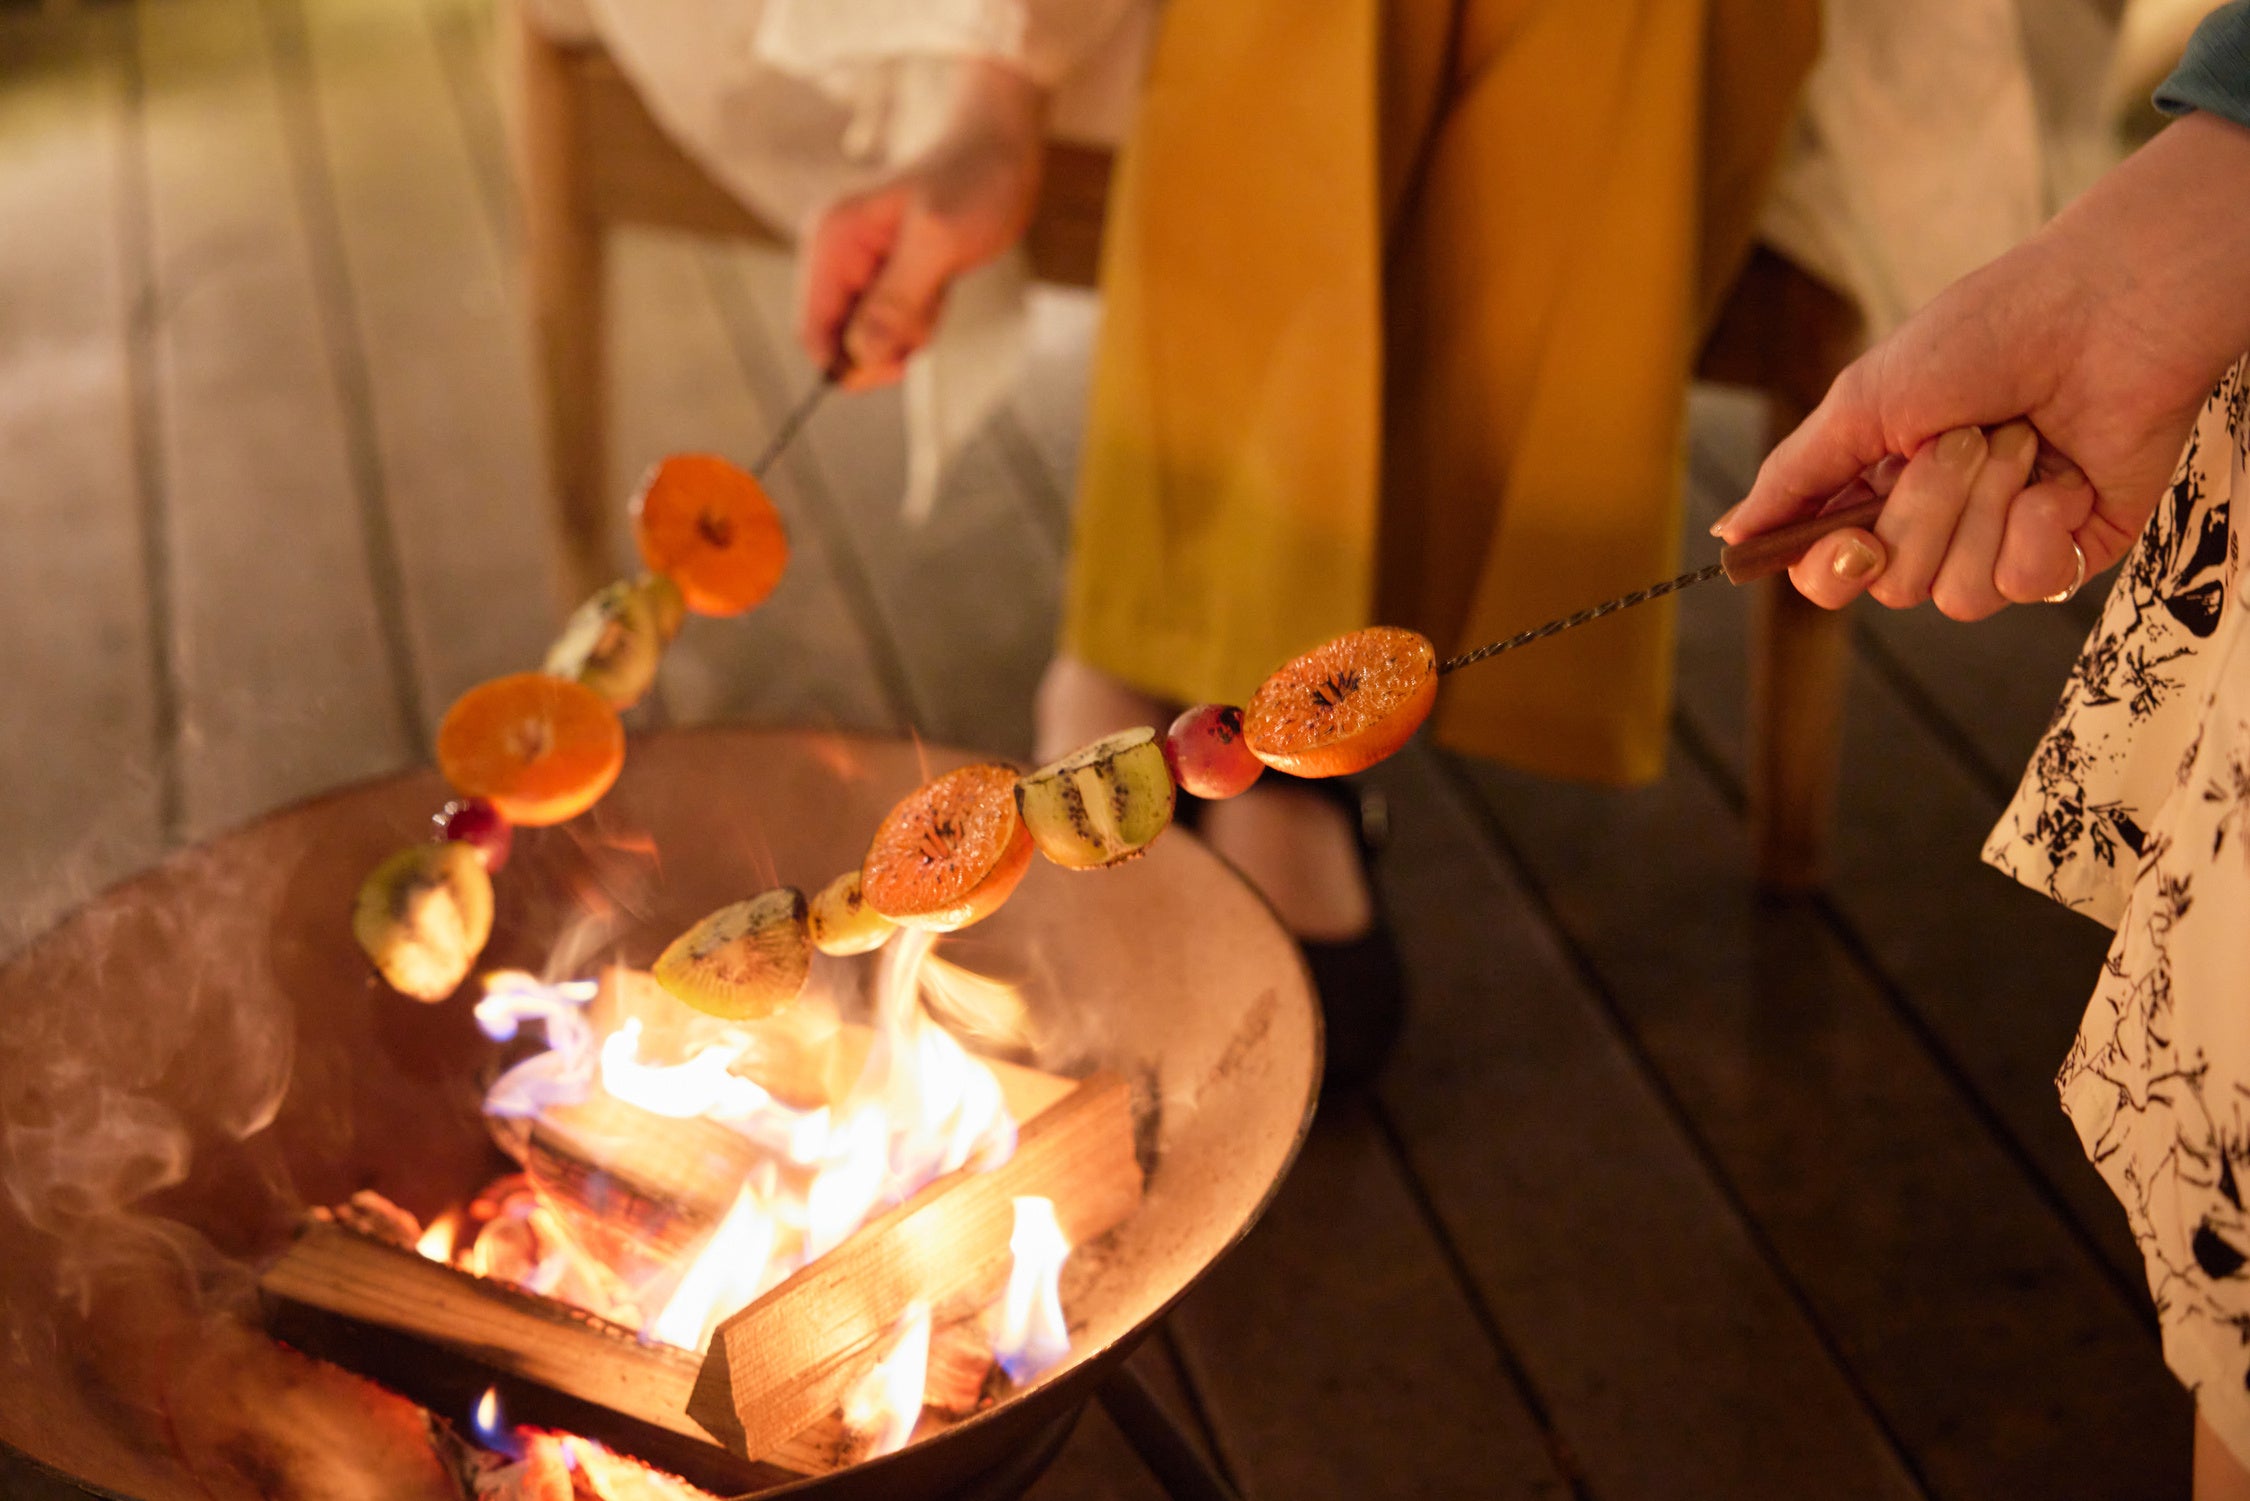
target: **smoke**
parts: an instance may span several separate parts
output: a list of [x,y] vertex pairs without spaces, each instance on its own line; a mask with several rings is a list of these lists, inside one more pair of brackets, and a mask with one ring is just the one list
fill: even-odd
[[115,1213],[151,1193],[185,1180],[191,1155],[190,1135],[176,1113],[154,1100],[128,1093],[87,1074],[81,1060],[71,1060],[51,1070],[50,1091],[18,1100],[5,1128],[6,1190],[17,1209],[33,1227],[58,1236],[85,1220]]
[[65,1241],[103,1230],[146,1198],[187,1178],[197,1139],[245,1140],[269,1126],[289,1088],[295,1044],[294,1018],[270,971],[272,880],[288,868],[253,879],[202,852],[190,852],[79,912],[17,958],[5,971],[6,1033],[0,1040],[0,1190],[25,1222]]

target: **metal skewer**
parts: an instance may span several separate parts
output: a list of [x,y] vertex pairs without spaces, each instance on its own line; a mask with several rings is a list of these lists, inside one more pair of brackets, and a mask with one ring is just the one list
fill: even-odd
[[839,385],[844,368],[840,361],[820,378],[784,417],[769,439],[765,448],[751,466],[751,474],[761,481],[765,480],[768,471],[785,451],[828,394]]
[[1869,526],[1883,507],[1883,498],[1865,478],[1858,478],[1831,497],[1818,515],[1724,548],[1719,561],[1442,661],[1437,670],[1440,676],[1618,612],[1722,576],[1737,585],[1783,572],[1795,563],[1815,541],[1840,529]]

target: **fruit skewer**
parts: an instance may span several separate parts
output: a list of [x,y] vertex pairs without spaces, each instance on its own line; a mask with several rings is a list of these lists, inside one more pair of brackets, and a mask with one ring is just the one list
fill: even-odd
[[[476,685],[457,698],[439,725],[434,752],[442,773],[462,797],[436,817],[438,844],[403,851],[378,865],[361,886],[354,913],[354,934],[385,979],[404,994],[435,1003],[452,994],[473,968],[489,935],[493,898],[491,879],[507,858],[513,825],[554,825],[583,813],[604,795],[622,770],[626,737],[618,714],[644,697],[687,613],[736,616],[764,602],[786,570],[789,549],[785,525],[756,477],[715,456],[683,453],[653,466],[631,503],[634,533],[647,573],[599,589],[570,616],[539,671],[512,674]],[[791,416],[777,440],[796,431],[817,402],[809,397]],[[451,845],[467,848],[474,860],[438,853]]]
[[[1816,517],[1725,549],[1719,562],[1444,661],[1418,632],[1380,625],[1341,636],[1285,664],[1262,683],[1246,709],[1208,703],[1186,710],[1160,739],[1148,728],[1112,735],[1024,777],[992,765],[963,768],[910,793],[887,817],[860,870],[838,877],[828,890],[853,889],[880,920],[952,931],[991,914],[1013,893],[1033,848],[1073,871],[1104,868],[1139,855],[1171,824],[1177,789],[1214,800],[1241,794],[1269,767],[1305,778],[1355,774],[1397,752],[1429,717],[1442,678],[1459,669],[1719,576],[1739,584],[1781,572],[1820,537],[1843,527],[1870,525],[1884,500],[1865,478],[1839,492]],[[836,954],[878,948],[888,932],[857,933],[846,948],[808,927],[805,942]],[[699,988],[683,985],[673,993],[692,1007],[705,1004]]]
[[[1263,682],[1246,708],[1205,703],[1183,713],[1160,738],[1152,727],[1114,734],[1025,776],[997,763],[966,766],[915,789],[885,817],[859,869],[838,875],[811,900],[786,886],[719,910],[676,939],[656,965],[659,981],[685,1005],[737,1020],[790,1004],[809,974],[811,952],[856,955],[881,947],[898,925],[953,932],[998,911],[1027,871],[1034,849],[1068,870],[1102,869],[1140,855],[1173,821],[1177,790],[1212,799],[1240,795],[1269,767],[1307,778],[1360,772],[1401,749],[1432,712],[1441,678],[1463,667],[1721,575],[1736,583],[1782,571],[1820,535],[1871,521],[1883,500],[1864,478],[1837,495],[1819,516],[1726,549],[1719,562],[1441,662],[1427,637],[1383,625],[1341,635],[1284,665]],[[656,466],[633,501],[634,531],[650,573],[602,589],[575,612],[540,673],[517,674],[471,688],[449,711],[437,737],[439,766],[468,799],[439,815],[440,839],[467,842],[475,860],[410,849],[378,866],[362,889],[353,925],[364,948],[393,987],[426,1000],[444,999],[468,976],[490,930],[492,873],[505,858],[510,823],[558,823],[590,807],[617,778],[625,746],[616,713],[644,695],[686,611],[728,617],[755,607],[776,587],[788,560],[786,529],[757,479],[710,455],[675,455]],[[785,419],[758,467],[769,465],[836,382],[828,375]]]

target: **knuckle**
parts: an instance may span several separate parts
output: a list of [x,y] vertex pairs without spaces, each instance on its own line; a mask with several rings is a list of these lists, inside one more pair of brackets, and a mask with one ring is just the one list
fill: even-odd
[[1938,611],[1947,618],[1958,622],[1967,623],[1978,621],[1993,613],[1993,605],[1978,591],[1941,580],[1931,594],[1932,601]]
[[1917,581],[1908,580],[1887,572],[1868,586],[1867,593],[1887,608],[1902,610],[1915,608],[1928,598],[1927,590]]

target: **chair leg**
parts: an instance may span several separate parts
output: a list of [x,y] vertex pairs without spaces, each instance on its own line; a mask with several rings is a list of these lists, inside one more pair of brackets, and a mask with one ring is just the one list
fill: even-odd
[[614,577],[607,484],[605,301],[605,257],[602,227],[591,209],[582,168],[583,101],[572,51],[544,36],[519,4],[512,8],[517,100],[517,177],[526,284],[531,301],[543,400],[547,451],[568,607]]
[[[1842,698],[1848,667],[1846,626],[1841,616],[1812,607],[1782,578],[1762,586],[1753,621],[1749,791],[1750,819],[1758,877],[1769,890],[1800,893],[1821,884],[1839,774]],[[1791,430],[1820,402],[1834,377],[1858,353],[1862,321],[1851,302],[1770,249],[1754,248],[1700,357],[1702,377],[1760,390],[1768,400],[1768,446]]]
[[1842,701],[1848,666],[1847,614],[1811,605],[1783,575],[1760,585],[1752,625],[1750,821],[1759,881],[1767,890],[1798,894],[1818,887],[1825,877],[1841,753]]

